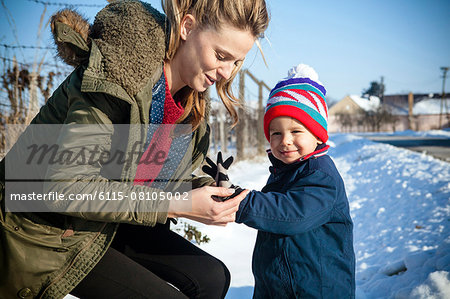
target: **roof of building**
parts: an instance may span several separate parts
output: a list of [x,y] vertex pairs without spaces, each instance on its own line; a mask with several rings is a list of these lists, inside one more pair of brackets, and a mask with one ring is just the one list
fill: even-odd
[[[416,94],[414,97],[413,115],[423,114],[441,114],[441,101],[442,103],[442,113],[450,113],[450,95],[447,94],[443,102],[437,94]],[[383,105],[387,106],[390,112],[395,115],[407,115],[409,110],[408,95],[389,95],[383,97]],[[350,95],[349,97],[363,110],[368,112],[376,110],[379,106],[381,101],[378,97],[372,96],[367,98],[356,95]]]
[[441,107],[442,109],[442,113],[450,113],[450,98],[439,99],[437,98],[423,98],[418,103],[414,104],[413,109],[413,113],[414,115],[433,114],[440,114],[441,112]]
[[371,96],[368,98],[364,98],[360,96],[356,95],[350,95],[349,97],[362,109],[365,111],[369,112],[370,111],[374,111],[378,108],[380,104],[380,100],[379,98],[375,96]]

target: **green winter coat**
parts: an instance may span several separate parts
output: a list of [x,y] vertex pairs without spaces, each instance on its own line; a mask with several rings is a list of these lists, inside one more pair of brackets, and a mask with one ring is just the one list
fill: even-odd
[[[66,10],[55,15],[52,21],[54,37],[60,54],[66,62],[76,67],[72,74],[61,84],[33,120],[31,124],[148,124],[153,87],[161,75],[166,42],[164,16],[147,4],[135,1],[119,1],[109,5],[98,13],[86,39],[88,24],[75,12]],[[20,157],[22,149],[14,147],[0,164],[1,187],[0,200],[0,298],[62,298],[72,290],[99,261],[109,246],[120,223],[126,223],[151,226],[166,222],[168,201],[154,201],[155,209],[162,212],[66,213],[13,213],[5,211],[5,160],[11,158],[13,152]],[[62,176],[74,178],[74,182],[84,179],[94,183],[84,185],[81,191],[76,183],[65,186],[63,192],[88,193],[113,190],[128,193],[132,191],[161,191],[124,182],[133,182],[137,166],[134,162],[121,168],[120,179],[112,180],[102,174],[102,165],[72,165],[68,167],[52,167],[45,179],[57,179]],[[192,159],[180,164],[172,178],[174,180],[197,168],[205,157],[209,144],[209,128],[204,120],[194,133],[189,147],[192,151]],[[67,129],[63,135],[54,137],[58,144],[74,147],[92,147],[99,144],[105,151],[115,142],[113,134],[93,135],[91,140],[78,140],[76,132]],[[137,141],[145,140],[146,131],[130,129],[127,142],[128,150]],[[210,179],[192,177],[192,188],[212,183]],[[56,185],[48,184],[46,189],[61,188]],[[135,209],[139,209],[137,200]],[[27,136],[27,131],[21,136]]]

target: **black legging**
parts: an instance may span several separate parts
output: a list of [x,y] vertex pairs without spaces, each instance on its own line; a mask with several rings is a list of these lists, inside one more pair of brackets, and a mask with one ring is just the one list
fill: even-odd
[[224,298],[230,283],[230,273],[222,262],[197,247],[177,234],[169,230],[167,225],[158,225],[152,228],[134,225],[121,224],[111,246],[99,262],[70,294],[83,299],[88,298],[127,298],[205,298],[209,299]]

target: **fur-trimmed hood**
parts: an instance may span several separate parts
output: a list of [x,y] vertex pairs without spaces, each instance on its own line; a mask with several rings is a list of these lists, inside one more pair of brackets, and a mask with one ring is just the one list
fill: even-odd
[[152,76],[162,65],[166,49],[166,27],[165,16],[155,9],[149,4],[133,0],[115,1],[108,5],[97,14],[92,25],[76,11],[71,9],[64,9],[52,16],[51,25],[53,36],[58,49],[58,54],[66,63],[75,67],[88,61],[92,42],[97,45],[103,57],[101,62],[103,74],[106,80],[119,84],[123,88],[131,95],[136,95],[147,83]]

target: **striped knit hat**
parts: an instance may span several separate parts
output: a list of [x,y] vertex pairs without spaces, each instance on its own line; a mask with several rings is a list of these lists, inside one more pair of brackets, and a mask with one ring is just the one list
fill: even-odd
[[269,129],[269,124],[275,118],[281,116],[288,116],[298,120],[320,140],[325,143],[328,139],[327,126],[327,122],[328,116],[326,100],[325,99],[326,91],[322,84],[318,79],[318,75],[312,67],[304,64],[300,64],[292,69],[288,72],[288,77],[278,82],[276,86],[271,90],[265,111],[264,120],[264,132],[266,137],[270,142]]

